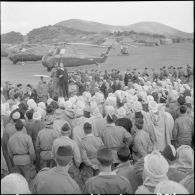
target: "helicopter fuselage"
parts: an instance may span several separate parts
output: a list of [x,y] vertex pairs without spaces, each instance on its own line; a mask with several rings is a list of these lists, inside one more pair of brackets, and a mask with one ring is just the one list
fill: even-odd
[[96,64],[103,63],[105,62],[108,56],[106,55],[105,55],[101,57],[65,57],[67,56],[58,57],[46,55],[42,57],[42,65],[47,68],[48,72],[49,71],[54,67],[57,62],[58,66],[60,63],[63,63],[63,66],[66,67],[76,67],[86,65]]

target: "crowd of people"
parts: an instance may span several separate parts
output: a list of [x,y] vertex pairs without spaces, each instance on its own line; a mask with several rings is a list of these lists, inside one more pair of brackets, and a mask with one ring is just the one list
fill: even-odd
[[14,85],[7,81],[1,88],[1,194],[31,194],[68,194],[148,194],[156,193],[169,194],[173,193],[188,194],[194,194],[194,107],[193,68],[189,66],[176,68],[172,66],[168,67],[163,67],[158,71],[154,69],[151,71],[146,68],[141,72],[135,69],[128,69],[125,73],[119,70],[104,71],[92,70],[69,72],[61,64],[52,69],[50,82],[46,82],[42,76],[36,87],[28,83],[25,90],[22,84]]

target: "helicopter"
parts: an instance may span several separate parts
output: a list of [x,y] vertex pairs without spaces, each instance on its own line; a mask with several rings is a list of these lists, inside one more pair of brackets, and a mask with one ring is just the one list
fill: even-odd
[[124,42],[119,42],[120,48],[120,54],[118,55],[124,55],[122,56],[127,55],[129,55],[129,49],[128,51],[129,47],[129,46],[137,48],[137,46]]
[[12,64],[17,64],[19,62],[25,63],[23,62],[28,61],[40,61],[48,49],[48,47],[43,45],[36,46],[28,44],[28,45],[24,46],[26,45],[13,46],[12,50],[10,51],[8,55],[8,59],[12,61],[14,63]]
[[107,41],[109,44],[109,41],[112,42],[113,47],[114,45],[113,49],[115,49],[119,47],[120,47],[120,53],[118,54],[119,56],[124,55],[122,56],[129,55],[129,50],[128,50],[130,46],[133,47],[137,48],[137,46],[130,44],[134,42],[134,40],[130,41],[126,40],[126,41],[122,39],[124,38],[120,37],[113,37],[111,38],[106,40],[106,42],[101,45],[107,45]]
[[[48,52],[48,54],[44,55],[42,59],[42,65],[47,68],[47,71],[51,71],[53,67],[54,67],[57,62],[58,66],[60,63],[63,63],[63,66],[66,67],[75,67],[94,64],[99,65],[100,63],[104,63],[108,57],[108,55],[112,47],[112,45],[108,46],[103,46],[90,44],[82,43],[70,43],[64,42],[62,43],[56,44],[54,45],[58,45]],[[78,45],[89,46],[94,47],[107,48],[107,50],[99,56],[90,56],[74,54],[73,53],[69,54],[66,52],[67,48],[67,46],[72,46],[74,45]],[[61,45],[61,49],[60,47]]]

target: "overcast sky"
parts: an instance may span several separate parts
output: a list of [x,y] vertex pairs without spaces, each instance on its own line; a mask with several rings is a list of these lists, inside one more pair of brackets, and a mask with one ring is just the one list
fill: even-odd
[[162,1],[160,2],[150,1],[146,2],[1,2],[1,34],[13,31],[19,32],[23,34],[27,33],[34,28],[38,28],[47,25],[52,25],[61,21],[71,19],[81,19],[98,22],[106,24],[115,25],[127,25],[139,22],[146,21],[153,21],[162,23],[178,29],[183,31],[192,33],[194,28],[193,14],[193,1]]

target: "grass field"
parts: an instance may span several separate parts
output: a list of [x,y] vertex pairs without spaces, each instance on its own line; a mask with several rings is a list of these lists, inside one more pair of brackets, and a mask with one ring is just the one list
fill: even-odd
[[[188,64],[193,66],[194,62],[193,47],[193,43],[181,43],[177,44],[167,45],[156,47],[136,47],[138,48],[131,47],[129,48],[130,56],[119,56],[119,48],[113,49],[110,53],[110,55],[105,63],[100,65],[99,69],[102,70],[108,69],[109,70],[113,68],[118,68],[121,70],[125,70],[128,68],[137,68],[137,70],[142,70],[146,67],[150,68],[148,69],[154,68],[158,69],[163,66],[185,66]],[[41,62],[26,62],[23,67],[20,62],[14,66],[10,60],[6,58],[1,58],[1,82],[9,81],[13,83],[21,83],[26,84],[30,83],[34,85],[34,84],[38,83],[38,78],[31,75],[37,74],[41,74],[50,75],[42,65]],[[96,49],[92,49],[87,47],[85,48],[81,48],[77,51],[84,53],[89,54],[87,53],[94,54],[100,54],[104,50]],[[85,69],[98,68],[94,65],[89,66],[84,66],[78,68],[80,69]],[[76,68],[68,68],[68,70],[73,70]]]

